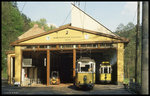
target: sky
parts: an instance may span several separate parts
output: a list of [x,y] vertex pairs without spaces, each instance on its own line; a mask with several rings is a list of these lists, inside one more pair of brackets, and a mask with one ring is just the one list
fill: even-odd
[[[126,25],[130,22],[133,22],[135,25],[137,21],[137,2],[133,1],[134,2],[100,2],[96,1],[98,2],[77,2],[74,4],[80,8],[80,9],[84,11],[89,15],[95,19],[109,29],[114,32],[119,24],[122,23],[122,24]],[[42,19],[40,18],[44,18],[46,19],[48,24],[52,24],[58,27],[62,25],[67,24],[71,22],[71,12],[70,14],[71,8],[71,3],[75,3],[73,2],[66,2],[68,1],[60,2],[44,2],[40,1],[36,2],[27,2],[19,1],[21,2],[17,2],[19,10],[23,13],[33,21],[36,21]],[[141,16],[142,10],[140,10],[140,18]],[[142,4],[139,5],[142,6]],[[139,8],[142,9],[142,8],[143,7]],[[141,18],[140,21],[141,23]]]

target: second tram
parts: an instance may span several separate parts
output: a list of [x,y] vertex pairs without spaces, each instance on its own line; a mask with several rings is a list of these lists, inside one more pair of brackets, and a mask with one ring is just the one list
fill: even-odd
[[100,65],[99,74],[100,72],[100,82],[105,83],[110,83],[111,81],[111,77],[112,69],[111,64],[107,61],[103,61]]

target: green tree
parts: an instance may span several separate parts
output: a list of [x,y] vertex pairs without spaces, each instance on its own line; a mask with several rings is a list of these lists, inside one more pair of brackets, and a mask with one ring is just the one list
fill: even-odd
[[[136,26],[131,22],[130,22],[126,25],[121,24],[117,27],[116,31],[116,35],[117,34],[122,37],[128,38],[130,40],[128,44],[126,46],[124,52],[124,57],[125,73],[125,77],[131,78],[135,78],[135,51],[136,35]],[[139,59],[138,64],[138,74],[139,78],[137,79],[140,79],[140,69],[141,67],[140,62],[141,58],[140,60],[140,55],[138,55],[138,61]],[[142,50],[141,49],[141,43],[139,43],[139,50]],[[141,38],[141,36],[139,39],[140,42]],[[140,51],[139,51],[140,54],[141,51]]]
[[116,32],[120,33],[120,32],[124,31],[124,24],[121,23],[121,25],[120,23],[116,29]]
[[[28,23],[30,22],[30,19],[27,19],[25,15],[21,14],[17,7],[17,3],[15,2],[4,2],[4,1],[0,4],[2,5],[1,9],[2,13],[1,15],[2,25],[1,24],[2,28],[2,34],[1,32],[2,36],[1,40],[2,42],[2,51],[1,49],[2,55],[1,60],[2,60],[1,64],[3,65],[1,65],[2,71],[5,75],[6,74],[7,64],[6,54],[5,54],[7,50],[13,50],[13,48],[14,47],[10,46],[10,43],[18,39],[16,38],[20,35],[30,27]],[[29,27],[26,27],[27,26]]]
[[38,25],[41,29],[43,26],[45,31],[49,31],[56,28],[56,26],[52,25],[49,27],[45,18],[41,18],[40,20],[36,21],[32,21],[30,24],[31,28],[32,26],[33,28],[34,24],[38,24]]
[[26,16],[26,15],[22,13],[23,14],[21,14],[24,21],[23,26],[23,32],[29,31],[28,30],[32,27],[30,25],[31,19]]

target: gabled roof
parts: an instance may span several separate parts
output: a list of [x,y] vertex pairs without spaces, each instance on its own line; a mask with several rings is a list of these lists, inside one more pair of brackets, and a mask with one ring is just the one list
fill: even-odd
[[33,27],[26,32],[17,38],[20,39],[27,38],[28,37],[39,34],[45,32],[43,29],[39,28],[37,24],[36,23]]
[[16,45],[21,42],[29,40],[35,38],[45,35],[53,33],[61,30],[68,29],[78,30],[79,31],[93,34],[102,36],[111,38],[121,40],[123,42],[129,42],[129,40],[125,38],[117,36],[106,34],[94,31],[89,30],[76,27],[72,26],[70,25],[72,24],[66,24],[68,25],[60,26],[60,27],[47,32],[40,33],[32,36],[27,37],[22,39],[16,40],[16,41],[11,43],[11,45],[14,45],[12,46]]

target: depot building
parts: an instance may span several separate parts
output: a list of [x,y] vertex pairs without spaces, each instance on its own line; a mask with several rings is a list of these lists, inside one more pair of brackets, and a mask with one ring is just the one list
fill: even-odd
[[[50,80],[52,71],[58,71],[60,79],[60,83],[72,83],[75,76],[76,62],[80,57],[89,57],[95,60],[96,64],[95,68],[96,76],[95,83],[99,84],[99,67],[102,61],[109,61],[112,66],[112,83],[122,83],[124,79],[124,51],[125,45],[130,41],[127,39],[119,36],[115,34],[101,24],[98,23],[91,17],[75,6],[73,6],[74,10],[72,13],[72,20],[70,24],[67,24],[60,27],[47,32],[40,28],[36,25],[20,36],[19,35],[18,39],[10,44],[14,47],[14,50],[7,52],[7,61],[8,83],[10,84],[14,84],[14,82],[23,86],[30,84],[37,84],[50,85]],[[96,22],[94,26],[89,25],[92,27],[100,26],[98,31],[88,29],[89,24],[84,23],[84,28],[80,26],[78,19],[73,19],[78,17],[76,12],[82,12],[81,17],[83,13],[83,15],[87,16],[85,22],[90,22],[91,19]]]

